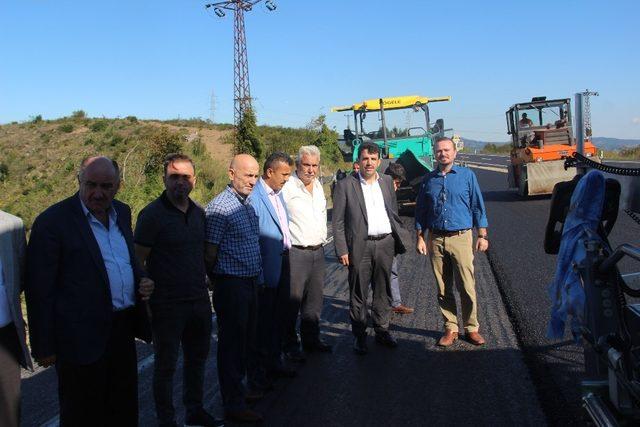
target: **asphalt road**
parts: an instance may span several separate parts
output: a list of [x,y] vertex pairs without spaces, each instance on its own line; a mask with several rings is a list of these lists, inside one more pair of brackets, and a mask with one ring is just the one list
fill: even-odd
[[[546,338],[546,331],[550,310],[550,301],[547,295],[547,287],[554,276],[556,257],[545,253],[543,249],[543,239],[550,203],[550,196],[541,196],[525,199],[520,198],[514,190],[507,190],[506,169],[500,172],[495,168],[481,166],[474,169],[484,194],[489,220],[490,249],[488,257],[513,322],[541,403],[550,423],[554,425],[582,425],[584,413],[581,408],[579,384],[583,374],[583,349],[572,342],[568,333],[563,341],[553,341]],[[621,213],[610,237],[613,246],[626,242],[634,235],[636,244],[640,229],[627,215]],[[636,263],[622,263],[622,273],[633,273],[640,269]],[[500,158],[493,166],[500,166]]]
[[[434,345],[440,336],[442,325],[436,303],[436,285],[426,258],[411,251],[399,259],[402,296],[405,304],[415,307],[414,315],[396,316],[392,319],[392,332],[399,340],[399,348],[391,350],[375,344],[372,335],[369,339],[370,353],[364,357],[353,354],[348,315],[348,289],[345,269],[337,263],[332,244],[325,248],[327,270],[322,329],[335,346],[333,354],[311,355],[295,379],[279,381],[275,390],[255,406],[266,416],[265,425],[317,426],[408,425],[513,425],[536,426],[545,425],[546,421],[516,337],[486,256],[481,253],[476,259],[481,328],[488,342],[486,346],[478,348],[462,340],[449,349],[440,349]],[[25,381],[23,401],[24,425],[56,425],[56,381],[52,369],[37,372]],[[141,355],[139,390],[140,398],[140,425],[155,425],[151,385],[152,364],[149,358]],[[214,338],[209,359],[206,380],[206,403],[211,412],[221,415],[220,399],[215,364],[216,343]],[[175,399],[180,408],[181,376],[178,372],[175,379]],[[150,348],[143,346],[140,351],[147,354]],[[411,226],[412,218],[405,218],[407,225]]]
[[[510,162],[510,157],[507,155],[485,154],[458,153],[457,157],[458,160],[469,164],[485,166],[489,166],[506,167]],[[603,163],[614,166],[620,167],[635,168],[640,167],[640,161],[625,161],[604,159]]]

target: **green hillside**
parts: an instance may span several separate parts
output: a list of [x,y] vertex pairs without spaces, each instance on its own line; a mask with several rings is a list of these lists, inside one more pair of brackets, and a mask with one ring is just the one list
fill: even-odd
[[[48,206],[75,193],[77,189],[76,175],[81,159],[93,155],[106,155],[116,160],[122,169],[122,187],[117,198],[131,205],[134,215],[162,191],[161,173],[163,157],[168,153],[179,151],[192,156],[196,165],[197,183],[192,196],[198,203],[205,204],[226,185],[228,163],[233,154],[233,131],[231,125],[214,125],[199,119],[189,120],[145,121],[132,117],[121,119],[87,118],[81,110],[69,117],[46,121],[38,117],[27,123],[14,123],[0,126],[0,209],[22,217],[28,229],[38,214]],[[326,129],[295,129],[278,127],[260,126],[257,132],[267,151],[282,150],[294,154],[301,145],[323,143],[327,133]],[[328,157],[322,160],[325,165],[334,162]],[[324,153],[333,149],[320,146]]]

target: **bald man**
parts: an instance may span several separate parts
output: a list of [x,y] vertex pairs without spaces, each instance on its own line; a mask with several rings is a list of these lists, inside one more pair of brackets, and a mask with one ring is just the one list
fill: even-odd
[[134,254],[130,207],[114,199],[120,184],[118,164],[105,157],[91,157],[83,161],[78,175],[79,191],[74,195],[50,207],[38,216],[33,225],[27,251],[26,282],[25,286],[31,347],[34,358],[43,368],[54,364],[57,373],[60,410],[60,425],[65,426],[102,426],[111,425],[136,426],[138,421],[136,336],[150,342],[151,334],[144,305],[153,291],[153,282],[145,277]]
[[226,420],[240,422],[259,422],[263,419],[260,414],[248,408],[246,401],[262,397],[255,394],[250,396],[242,383],[247,371],[247,357],[256,340],[257,290],[258,281],[261,271],[261,259],[259,243],[259,219],[248,199],[259,177],[259,164],[251,155],[241,154],[234,157],[228,169],[230,182],[226,189],[216,196],[206,207],[205,258],[208,275],[214,287],[214,304],[218,321],[218,375]]

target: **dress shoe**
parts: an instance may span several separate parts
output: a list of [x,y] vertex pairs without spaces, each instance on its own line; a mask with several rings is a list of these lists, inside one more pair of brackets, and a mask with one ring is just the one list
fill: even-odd
[[257,402],[263,398],[264,398],[265,394],[263,391],[256,389],[251,389],[246,392],[245,397],[245,401],[248,403],[253,403]]
[[444,347],[448,347],[452,345],[458,338],[458,332],[452,331],[450,330],[446,330],[445,334],[441,337],[437,344],[439,346]]
[[205,411],[201,410],[186,416],[184,427],[219,427],[224,426],[224,420],[217,419]]
[[265,393],[265,394],[275,389],[273,380],[264,375],[264,377],[260,380],[256,380],[254,379],[249,382],[249,388],[252,390],[259,391]]
[[485,339],[477,332],[466,332],[466,339],[472,344],[478,346],[485,344]]
[[243,409],[245,410],[233,411],[228,411],[225,413],[225,417],[227,420],[241,423],[257,423],[263,421],[263,416],[259,413],[250,409]]
[[398,346],[398,345],[397,341],[393,338],[389,332],[386,331],[382,332],[376,333],[375,339],[377,343],[378,343],[389,348],[394,348]]
[[308,342],[303,341],[302,346],[305,352],[310,353],[316,352],[325,353],[332,353],[332,346],[324,341],[321,337],[316,339]]
[[401,304],[393,308],[393,312],[399,314],[412,314],[414,311],[414,309]]
[[366,334],[364,335],[360,335],[355,337],[353,347],[354,352],[359,355],[363,355],[367,354],[368,351],[366,339]]
[[294,378],[297,376],[297,372],[295,369],[285,366],[280,366],[270,371],[269,371],[268,375],[273,378]]
[[296,349],[290,350],[283,353],[284,358],[288,361],[296,363],[302,363],[306,362],[306,358],[304,354],[297,348]]

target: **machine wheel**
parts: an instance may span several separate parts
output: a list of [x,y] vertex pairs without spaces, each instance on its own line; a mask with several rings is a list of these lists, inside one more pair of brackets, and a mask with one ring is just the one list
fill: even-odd
[[527,173],[527,169],[525,167],[521,167],[518,183],[518,193],[521,197],[526,198],[528,195]]

